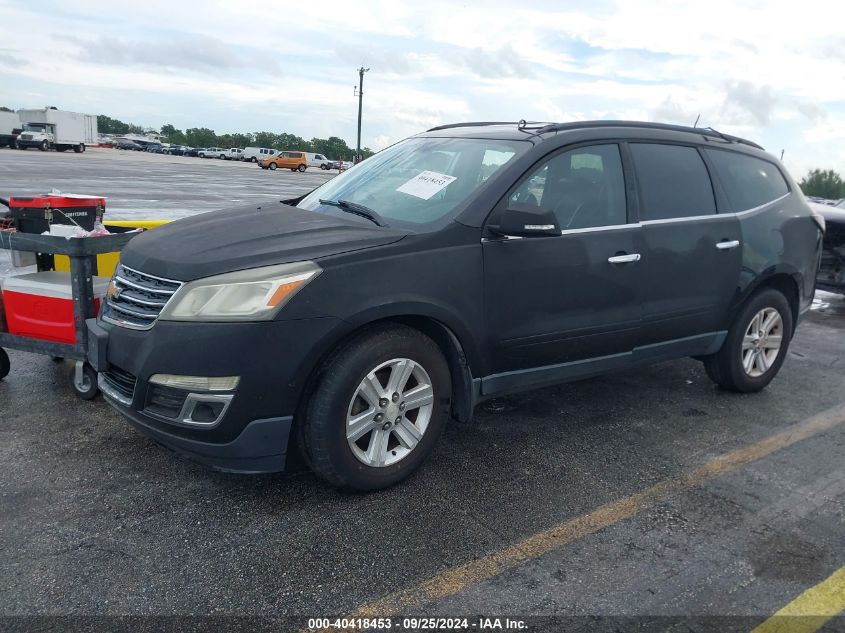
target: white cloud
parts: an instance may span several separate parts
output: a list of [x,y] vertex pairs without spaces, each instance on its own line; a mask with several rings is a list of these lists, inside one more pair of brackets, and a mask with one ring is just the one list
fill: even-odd
[[699,114],[702,125],[748,135],[779,151],[784,146],[794,166],[825,160],[844,172],[841,121],[845,116],[845,45],[835,4],[821,1],[712,0],[706,4],[665,0],[573,2],[492,3],[462,6],[446,0],[430,0],[424,4],[385,0],[283,4],[154,0],[131,4],[89,0],[71,5],[0,0],[0,24],[38,24],[49,47],[42,47],[26,30],[6,28],[0,40],[0,104],[22,106],[44,105],[20,101],[25,95],[69,108],[90,109],[151,126],[177,120],[182,127],[204,125],[223,131],[268,129],[290,131],[306,137],[333,134],[354,140],[357,101],[352,94],[358,64],[372,67],[365,83],[363,144],[380,147],[432,125],[455,120],[561,120],[635,117],[691,124]]

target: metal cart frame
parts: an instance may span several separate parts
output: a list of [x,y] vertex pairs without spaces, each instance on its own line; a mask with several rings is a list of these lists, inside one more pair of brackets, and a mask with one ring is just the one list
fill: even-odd
[[[0,357],[4,357],[8,369],[8,358],[2,347],[76,361],[73,377],[73,385],[78,394],[86,400],[97,395],[96,373],[87,362],[88,342],[88,332],[85,321],[95,316],[93,282],[97,267],[96,258],[97,254],[119,251],[139,233],[135,232],[85,238],[68,238],[57,236],[28,234],[19,232],[0,232],[0,249],[47,254],[65,255],[69,257],[76,344],[59,343],[0,331]],[[0,380],[5,376],[0,366]]]

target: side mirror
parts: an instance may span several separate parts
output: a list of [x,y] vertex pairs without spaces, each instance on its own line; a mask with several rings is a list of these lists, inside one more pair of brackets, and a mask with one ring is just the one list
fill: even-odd
[[557,219],[553,212],[541,207],[529,204],[519,203],[512,203],[502,212],[499,224],[489,226],[490,230],[500,235],[527,237],[544,236],[559,236],[561,232]]

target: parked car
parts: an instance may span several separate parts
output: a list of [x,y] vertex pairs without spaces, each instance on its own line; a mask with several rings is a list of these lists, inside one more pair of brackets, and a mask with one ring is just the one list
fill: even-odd
[[148,143],[143,150],[149,153],[161,153],[165,150],[161,144],[153,143]]
[[368,491],[392,485],[414,472],[432,451],[449,417],[468,422],[477,403],[496,396],[684,356],[700,359],[713,382],[728,390],[751,393],[765,388],[780,370],[799,319],[812,304],[823,226],[779,161],[751,142],[711,130],[648,123],[595,121],[536,126],[495,124],[443,125],[394,145],[272,213],[265,204],[211,212],[180,220],[136,237],[126,246],[98,321],[88,323],[99,381],[107,400],[145,435],[218,469],[242,472],[279,471],[297,445],[315,473],[339,487]]
[[834,206],[810,202],[810,206],[820,215],[824,218],[826,227],[821,258],[817,278],[817,286],[821,289],[840,294],[845,294],[845,201],[840,201]]
[[184,155],[190,148],[183,145],[170,145],[167,149],[165,153],[169,155],[180,155],[178,156]]
[[215,147],[210,148],[206,148],[199,152],[198,156],[202,158],[213,158],[224,159],[227,151],[223,148]]
[[244,150],[237,148],[231,148],[226,151],[225,158],[228,160],[243,160]]
[[201,154],[205,152],[207,148],[190,148],[185,151],[184,155],[186,156],[197,157]]
[[274,170],[278,168],[286,168],[294,171],[305,172],[307,168],[307,158],[305,152],[284,150],[279,152],[274,156],[262,159],[258,164],[264,169]]
[[144,147],[140,144],[136,142],[126,139],[117,139],[114,143],[114,147],[120,150],[126,150],[143,151]]
[[244,153],[242,159],[250,162],[258,163],[261,159],[271,157],[276,155],[278,151],[270,148],[256,147],[248,147],[244,149]]

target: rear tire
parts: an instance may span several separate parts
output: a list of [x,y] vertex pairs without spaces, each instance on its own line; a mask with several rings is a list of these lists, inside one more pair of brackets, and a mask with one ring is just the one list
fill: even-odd
[[81,143],[73,148],[76,153],[81,153],[85,151],[85,145]]
[[316,474],[334,486],[355,491],[377,490],[396,484],[416,471],[433,450],[448,418],[451,387],[449,368],[437,344],[419,331],[400,325],[366,331],[340,349],[325,366],[307,403],[300,429],[300,444],[306,460]]
[[766,288],[751,297],[739,311],[719,352],[702,359],[709,378],[724,389],[744,393],[757,392],[766,387],[777,374],[785,359],[793,331],[793,312],[788,300],[781,292],[773,288]]
[[306,170],[306,165],[302,164],[300,164],[297,169],[300,173],[305,172]]

